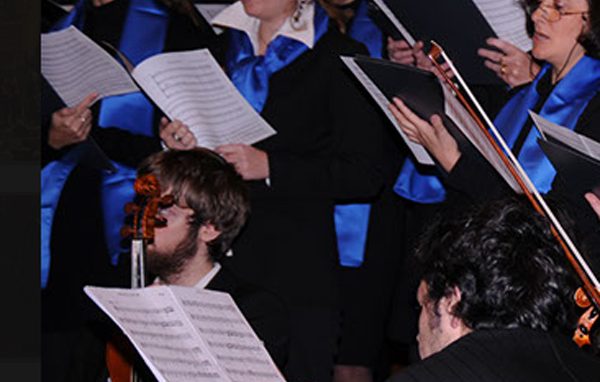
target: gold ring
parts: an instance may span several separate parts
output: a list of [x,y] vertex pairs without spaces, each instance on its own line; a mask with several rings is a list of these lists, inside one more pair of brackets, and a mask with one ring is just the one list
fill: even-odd
[[180,142],[181,141],[181,137],[175,133],[173,135],[174,140],[178,142]]
[[86,122],[86,118],[83,116],[81,117],[80,118],[82,123],[85,123]]
[[502,64],[500,70],[501,74],[504,75],[506,74],[506,69],[507,69],[506,65]]

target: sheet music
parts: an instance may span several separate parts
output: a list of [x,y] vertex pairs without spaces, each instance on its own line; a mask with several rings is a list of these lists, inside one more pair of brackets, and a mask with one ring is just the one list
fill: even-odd
[[369,78],[359,66],[354,61],[353,57],[340,56],[342,60],[364,87],[379,106],[399,133],[404,141],[407,145],[418,162],[424,165],[433,165],[434,161],[423,146],[410,140],[404,133],[388,107],[389,103],[392,103],[386,97]]
[[543,136],[547,135],[567,146],[588,156],[596,160],[600,161],[600,143],[597,142],[587,137],[577,133],[565,127],[556,124],[547,120],[531,110],[529,112],[536,126]]
[[526,29],[526,15],[524,10],[517,0],[473,0],[474,3],[495,32],[499,38],[506,40],[525,52],[528,52],[532,47],[532,40],[528,35]]
[[489,142],[482,131],[481,131],[468,112],[451,92],[444,83],[442,85],[445,101],[445,110],[446,114],[457,126],[466,137],[495,169],[516,193],[523,193],[517,182],[506,167],[500,157]]
[[206,342],[211,352],[233,382],[285,382],[262,344],[235,304],[232,298],[227,294],[193,288],[172,287],[170,288],[187,314],[195,328]]
[[414,45],[416,41],[410,33],[398,19],[385,3],[383,0],[373,0],[373,2],[383,13],[390,21],[402,35],[406,41],[410,46]]
[[276,133],[246,101],[223,72],[207,49],[193,51],[168,53],[151,57],[137,66],[132,74],[148,95],[165,113],[171,119],[179,119],[188,126],[194,134],[199,145],[213,149],[221,144],[237,143],[252,144]]
[[41,35],[41,72],[66,105],[73,106],[79,103],[89,94],[94,91],[98,92],[101,98],[107,96],[135,92],[139,90],[124,68],[115,61],[110,55],[77,29],[72,26],[61,31]]
[[206,381],[223,382],[229,380],[209,352],[206,346],[181,311],[168,287],[153,287],[141,289],[129,289],[88,287],[83,288],[87,295],[125,332],[157,379],[166,382],[177,382]]
[[223,33],[224,29],[211,24],[212,19],[224,9],[232,4],[212,3],[197,3],[194,4],[198,11],[204,18],[212,27],[214,31],[218,34]]

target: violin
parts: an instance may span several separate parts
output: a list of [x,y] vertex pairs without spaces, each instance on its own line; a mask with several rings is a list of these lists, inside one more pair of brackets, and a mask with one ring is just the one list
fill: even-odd
[[[574,342],[581,347],[591,344],[590,335],[593,326],[598,318],[600,310],[600,283],[558,220],[523,169],[508,145],[469,89],[449,58],[440,46],[435,41],[431,41],[431,48],[427,56],[439,73],[441,78],[464,107],[492,146],[535,210],[543,216],[547,217],[550,223],[551,232],[562,248],[565,255],[583,285],[577,289],[574,298],[576,303],[579,307],[587,309],[580,318],[573,337]],[[451,79],[439,63],[440,58],[446,61],[458,84]],[[459,88],[466,92],[465,96]]]
[[[160,184],[154,175],[149,174],[136,179],[134,186],[136,197],[134,202],[127,203],[125,207],[126,214],[133,216],[132,225],[123,227],[120,234],[124,237],[132,237],[131,250],[131,289],[145,287],[145,267],[146,247],[149,242],[154,239],[154,227],[166,224],[165,220],[157,215],[160,208],[165,208],[173,204],[173,199],[171,195],[161,196]],[[135,351],[125,336],[120,335],[114,337],[106,346],[106,361],[111,382],[141,382],[141,378],[132,365],[132,361],[137,356]]]

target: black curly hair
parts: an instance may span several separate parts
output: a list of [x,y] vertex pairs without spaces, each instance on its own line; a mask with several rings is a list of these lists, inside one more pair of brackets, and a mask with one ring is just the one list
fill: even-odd
[[461,301],[457,304],[453,313],[472,329],[502,329],[522,327],[547,331],[555,329],[565,330],[574,328],[574,305],[572,298],[575,288],[575,279],[556,240],[551,235],[548,222],[521,199],[511,199],[500,201],[481,207],[463,218],[454,220],[438,220],[423,237],[416,252],[422,269],[422,279],[427,283],[430,300],[437,304],[442,297],[450,295],[455,286],[461,291]]

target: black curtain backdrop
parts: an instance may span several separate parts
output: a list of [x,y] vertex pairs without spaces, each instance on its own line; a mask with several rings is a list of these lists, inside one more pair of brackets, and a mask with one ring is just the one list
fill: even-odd
[[39,255],[39,201],[40,121],[39,68],[39,44],[40,0],[1,0],[0,5],[0,302],[0,379],[18,381],[39,381],[40,322]]

